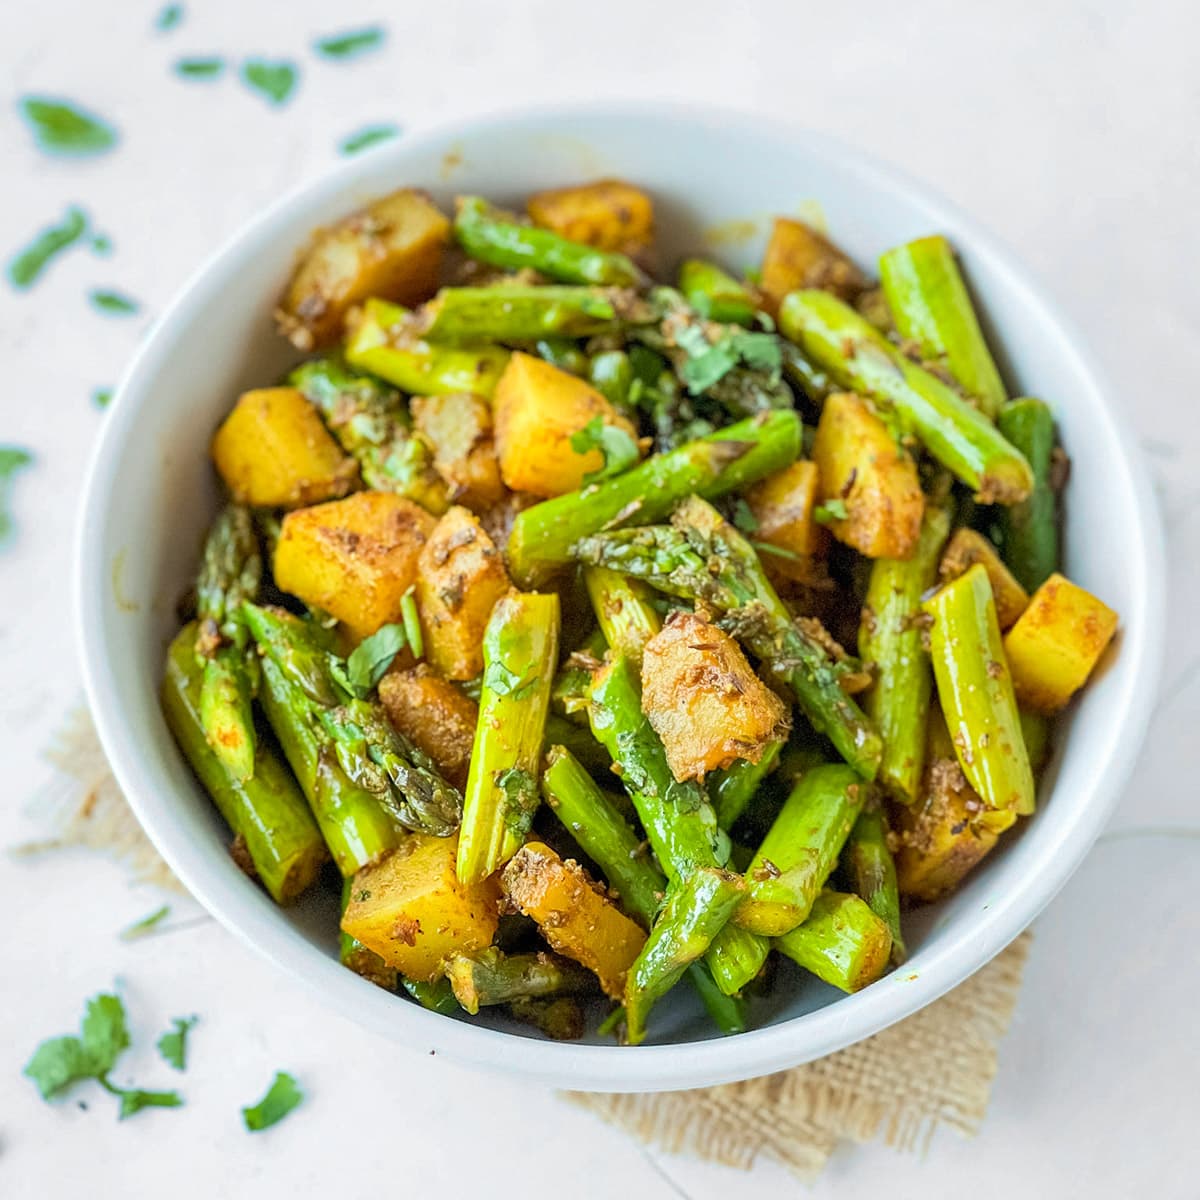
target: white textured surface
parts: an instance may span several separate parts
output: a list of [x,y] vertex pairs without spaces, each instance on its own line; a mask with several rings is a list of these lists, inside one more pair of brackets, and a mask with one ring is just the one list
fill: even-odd
[[[7,389],[0,411],[0,442],[31,446],[40,461],[16,483],[17,538],[0,556],[0,753],[9,767],[0,844],[38,835],[37,814],[25,811],[51,773],[36,755],[78,693],[66,582],[75,493],[98,421],[89,393],[114,381],[144,326],[204,255],[271,197],[327,167],[342,136],[368,122],[391,119],[410,128],[455,113],[570,96],[663,96],[787,112],[903,165],[964,205],[1023,254],[1082,328],[1123,391],[1161,486],[1173,564],[1170,649],[1161,706],[1137,776],[1109,834],[1043,918],[987,1125],[974,1143],[940,1135],[923,1162],[876,1147],[841,1150],[812,1195],[922,1194],[1127,1196],[1139,1184],[1164,1197],[1194,1197],[1200,1161],[1194,999],[1199,983],[1195,786],[1200,647],[1190,589],[1200,585],[1200,425],[1193,392],[1200,365],[1199,246],[1193,220],[1200,170],[1194,147],[1200,100],[1192,63],[1198,23],[1183,3],[968,6],[945,3],[734,6],[698,1],[650,5],[450,4],[394,11],[386,50],[344,65],[315,61],[306,49],[312,35],[370,22],[393,6],[196,2],[174,34],[152,34],[153,4],[45,0],[7,13],[0,48],[0,256],[76,201],[115,239],[111,259],[69,253],[26,295],[0,285],[0,339]],[[645,1155],[622,1136],[555,1099],[387,1047],[299,997],[290,984],[209,922],[133,945],[116,942],[115,931],[159,903],[104,862],[82,854],[0,866],[0,905],[10,918],[0,989],[0,1179],[4,1196],[64,1196],[84,1185],[101,1194],[251,1195],[448,1187],[530,1194],[736,1195],[788,1182],[771,1167],[752,1179],[691,1161]],[[74,1026],[81,1000],[119,977],[143,1048],[122,1069],[142,1083],[170,1085],[149,1044],[169,1016],[200,1012],[193,1067],[181,1081],[189,1106],[116,1126],[105,1098],[87,1095],[90,1110],[42,1105],[18,1071],[36,1040]],[[83,163],[37,156],[8,97],[30,92],[67,94],[113,119],[125,133],[118,153]],[[169,71],[177,55],[211,52],[294,56],[306,73],[292,104],[273,111],[234,82],[182,84]],[[281,1066],[291,1067],[311,1094],[305,1109],[260,1139],[243,1133],[237,1112]],[[146,317],[118,322],[89,310],[85,290],[110,284],[142,299]],[[1134,831],[1187,825],[1194,837],[1134,835]]]

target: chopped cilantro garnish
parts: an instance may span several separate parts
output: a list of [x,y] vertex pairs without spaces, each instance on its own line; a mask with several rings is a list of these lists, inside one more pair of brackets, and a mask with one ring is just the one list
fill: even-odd
[[364,640],[350,655],[347,661],[347,677],[355,693],[361,696],[371,691],[383,676],[397,654],[404,648],[408,641],[404,624],[387,624]]
[[122,941],[131,941],[145,936],[154,931],[157,927],[169,914],[171,910],[169,905],[163,905],[148,915],[122,929],[119,936]]
[[175,1018],[171,1029],[159,1038],[156,1045],[160,1055],[167,1063],[179,1071],[184,1071],[186,1067],[187,1047],[187,1035],[199,1020],[195,1015],[187,1018]]
[[618,474],[636,463],[640,457],[638,444],[635,438],[626,430],[617,426],[606,424],[602,416],[596,415],[582,429],[571,435],[570,442],[572,450],[581,455],[598,449],[604,458],[601,469],[584,475],[584,483],[591,483]]
[[320,55],[326,58],[343,60],[354,57],[378,47],[384,42],[386,35],[383,27],[374,26],[321,38],[314,42],[314,49]]
[[277,1072],[265,1096],[256,1104],[241,1109],[246,1130],[253,1132],[264,1130],[280,1121],[301,1103],[304,1097],[292,1076],[285,1072]]
[[117,132],[110,124],[68,100],[53,97],[25,96],[19,102],[19,110],[31,128],[38,148],[50,153],[74,156],[94,155],[108,151],[117,143]]
[[818,524],[827,525],[837,521],[845,521],[848,517],[848,512],[845,500],[840,498],[833,498],[815,507],[813,511],[813,518]]

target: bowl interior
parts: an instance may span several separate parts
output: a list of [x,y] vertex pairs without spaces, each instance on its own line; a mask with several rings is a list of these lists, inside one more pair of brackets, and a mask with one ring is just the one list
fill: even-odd
[[[610,109],[496,119],[413,140],[366,156],[271,210],[208,265],[159,324],[114,402],[86,496],[78,580],[85,665],[93,711],[120,780],[152,837],[188,886],[229,926],[324,993],[340,1010],[419,1045],[570,1086],[629,1088],[691,1086],[760,1073],[827,1053],[905,1015],[956,983],[1002,948],[1056,891],[1097,833],[1137,746],[1155,665],[1149,636],[1157,582],[1156,531],[1125,442],[1071,335],[1003,251],[949,206],[897,174],[811,134],[732,116]],[[275,381],[294,358],[272,329],[271,308],[309,231],[398,185],[426,186],[445,207],[462,191],[518,203],[532,189],[616,174],[650,187],[656,198],[664,275],[684,253],[703,252],[737,268],[760,259],[770,214],[823,211],[833,237],[868,268],[883,249],[925,233],[944,232],[957,248],[1013,394],[1035,393],[1053,404],[1073,466],[1066,521],[1066,570],[1122,614],[1123,630],[1102,674],[1067,718],[1041,791],[1041,810],[947,902],[911,915],[910,964],[860,995],[848,998],[789,968],[771,998],[756,1001],[758,1032],[718,1041],[689,993],[679,988],[655,1015],[652,1044],[636,1051],[541,1042],[499,1019],[455,1024],[378,991],[337,966],[333,892],[282,913],[236,869],[227,854],[228,835],[175,748],[158,710],[157,690],[164,647],[176,629],[175,604],[190,580],[218,495],[206,450],[211,433],[241,390]],[[488,1026],[521,1035],[521,1042],[488,1033]]]

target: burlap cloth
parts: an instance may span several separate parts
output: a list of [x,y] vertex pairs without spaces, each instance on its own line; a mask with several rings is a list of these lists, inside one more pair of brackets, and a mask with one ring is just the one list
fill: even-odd
[[[840,1140],[862,1141],[878,1138],[899,1149],[924,1151],[935,1129],[944,1125],[967,1137],[975,1133],[983,1120],[997,1066],[997,1051],[1015,1006],[1031,935],[1026,933],[975,975],[946,996],[879,1034],[821,1060],[766,1077],[708,1089],[644,1095],[565,1093],[566,1098],[602,1116],[645,1144],[749,1170],[760,1156],[774,1159],[804,1179],[817,1175]],[[87,713],[79,712],[70,719],[47,754],[61,772],[57,785],[39,801],[48,810],[54,836],[22,850],[35,853],[65,845],[82,845],[106,851],[121,859],[137,878],[168,888],[183,890],[137,824],[112,776]]]

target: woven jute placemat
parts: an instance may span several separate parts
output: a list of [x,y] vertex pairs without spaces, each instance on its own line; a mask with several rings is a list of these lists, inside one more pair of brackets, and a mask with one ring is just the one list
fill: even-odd
[[[817,1175],[840,1140],[862,1142],[878,1138],[899,1149],[923,1151],[939,1125],[971,1137],[984,1118],[997,1065],[998,1046],[1011,1020],[1032,935],[1025,933],[979,972],[941,999],[881,1033],[820,1060],[762,1078],[707,1089],[651,1094],[563,1093],[567,1099],[603,1117],[646,1145],[748,1170],[760,1158],[774,1159],[803,1179]],[[78,844],[107,852],[121,860],[136,878],[175,890],[183,890],[140,828],[111,773],[87,712],[72,715],[46,754],[60,772],[57,784],[42,798],[52,837],[24,848],[29,853]]]

